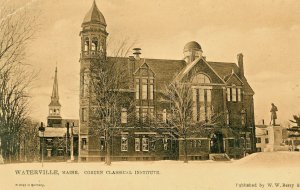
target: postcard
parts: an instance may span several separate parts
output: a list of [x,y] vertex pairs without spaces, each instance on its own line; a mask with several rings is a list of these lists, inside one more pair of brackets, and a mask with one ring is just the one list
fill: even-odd
[[150,1],[138,0],[0,0],[0,189],[5,190],[116,189],[209,190],[275,190],[300,189],[299,171],[300,153],[299,67],[300,21],[298,1],[267,0],[263,1],[156,0]]

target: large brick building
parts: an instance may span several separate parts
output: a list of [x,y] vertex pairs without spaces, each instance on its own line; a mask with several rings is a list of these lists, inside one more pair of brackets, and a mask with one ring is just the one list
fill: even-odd
[[[106,52],[106,41],[108,34],[106,30],[107,25],[104,17],[94,2],[92,7],[86,15],[82,24],[81,38],[80,73],[80,124],[79,157],[81,161],[104,160],[107,153],[106,148],[105,135],[97,135],[93,134],[91,118],[94,105],[92,98],[90,67],[95,62],[102,61],[106,64],[117,63],[119,67],[123,67],[127,77],[128,84],[125,89],[121,89],[124,93],[124,97],[128,97],[134,104],[135,120],[126,119],[130,108],[124,104],[120,105],[120,116],[118,129],[114,132],[109,142],[111,146],[110,155],[113,160],[144,160],[183,159],[183,139],[176,127],[168,121],[172,113],[171,104],[163,95],[167,85],[175,81],[180,82],[189,82],[193,92],[193,128],[201,128],[201,130],[187,132],[187,152],[189,159],[208,159],[210,154],[225,153],[231,157],[239,158],[248,153],[255,151],[255,137],[253,97],[254,92],[248,83],[244,74],[243,54],[238,54],[237,63],[231,63],[207,61],[203,54],[202,48],[197,42],[193,41],[186,44],[183,49],[183,60],[154,59],[140,58],[140,49],[136,49],[135,56],[123,57],[107,57]],[[145,122],[149,116],[158,119],[145,127]],[[218,115],[212,125],[200,125],[199,123],[209,123],[214,115]]]

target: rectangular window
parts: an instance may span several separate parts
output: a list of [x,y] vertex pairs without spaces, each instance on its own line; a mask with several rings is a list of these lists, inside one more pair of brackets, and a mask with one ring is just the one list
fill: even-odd
[[86,114],[86,108],[82,108],[81,118],[82,122],[86,122],[87,116],[86,117],[87,112]]
[[167,121],[167,113],[166,109],[164,109],[162,115],[162,119],[165,124]]
[[267,137],[265,140],[265,144],[268,144],[269,143],[269,139]]
[[152,84],[150,84],[149,89],[149,99],[153,100],[154,98],[154,85]]
[[139,114],[140,109],[138,108],[136,108],[136,120],[139,121],[140,117],[140,112]]
[[147,99],[147,84],[142,84],[142,99],[145,99],[143,100]]
[[135,151],[140,151],[140,138],[135,138]]
[[235,102],[237,101],[237,89],[236,88],[232,88],[232,101]]
[[127,136],[122,136],[121,139],[121,151],[128,151],[128,140]]
[[144,122],[148,119],[147,118],[148,112],[147,114],[148,110],[147,108],[142,108],[142,111],[141,116],[142,122]]
[[258,137],[256,140],[257,140],[256,143],[261,143],[261,138]]
[[163,142],[164,150],[168,150],[168,140],[166,136],[163,140]]
[[231,93],[231,89],[229,88],[227,88],[227,101],[231,101],[231,97],[230,99]]
[[238,100],[240,103],[242,98],[241,95],[241,89],[240,88],[236,89],[238,90],[238,96],[237,94],[238,98]]
[[154,109],[152,108],[150,108],[149,112],[150,110],[150,119],[153,120],[154,118]]
[[82,138],[81,146],[82,150],[86,150],[87,148],[87,138]]
[[127,109],[123,108],[122,107],[121,114],[121,123],[125,124],[126,122],[127,124]]
[[149,139],[147,138],[142,138],[142,150],[145,151],[149,151]]

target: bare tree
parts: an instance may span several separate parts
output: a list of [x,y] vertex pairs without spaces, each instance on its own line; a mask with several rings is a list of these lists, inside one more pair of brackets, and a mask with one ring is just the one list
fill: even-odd
[[25,125],[25,121],[28,114],[28,104],[29,96],[28,92],[30,84],[34,77],[33,73],[28,70],[25,63],[25,58],[26,46],[30,41],[35,33],[37,24],[36,19],[26,8],[11,8],[7,5],[0,8],[0,127],[1,147],[4,158],[10,161],[18,159],[20,135],[20,129]]
[[128,114],[132,108],[132,99],[128,90],[130,82],[130,79],[127,67],[125,66],[127,62],[127,58],[125,58],[132,47],[133,43],[129,45],[127,40],[123,40],[125,41],[120,42],[118,47],[112,51],[114,56],[109,59],[109,61],[103,57],[99,57],[99,59],[94,59],[91,64],[90,71],[91,84],[90,88],[90,97],[92,101],[93,106],[91,109],[91,121],[93,133],[96,137],[104,136],[106,152],[106,156],[105,163],[109,166],[111,163],[111,144],[113,133],[119,125],[121,120],[121,116],[122,108],[127,107],[126,113],[130,118],[133,114]]
[[[206,135],[212,131],[214,127],[220,125],[220,121],[224,120],[225,112],[214,112],[212,109],[211,118],[200,121],[196,123],[193,118],[193,95],[191,83],[174,81],[166,87],[164,94],[165,98],[169,100],[171,105],[172,113],[168,119],[169,126],[174,126],[177,128],[180,137],[183,137],[184,147],[184,162],[187,163],[188,161],[187,138],[187,136],[191,135],[195,133],[198,133],[202,135]],[[205,114],[204,112],[199,114]]]

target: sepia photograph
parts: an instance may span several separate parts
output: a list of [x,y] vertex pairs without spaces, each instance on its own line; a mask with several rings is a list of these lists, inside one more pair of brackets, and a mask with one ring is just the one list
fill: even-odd
[[300,2],[296,0],[226,0],[151,0],[0,0],[0,190],[81,190],[111,189],[180,190],[275,190],[300,189],[300,34]]

